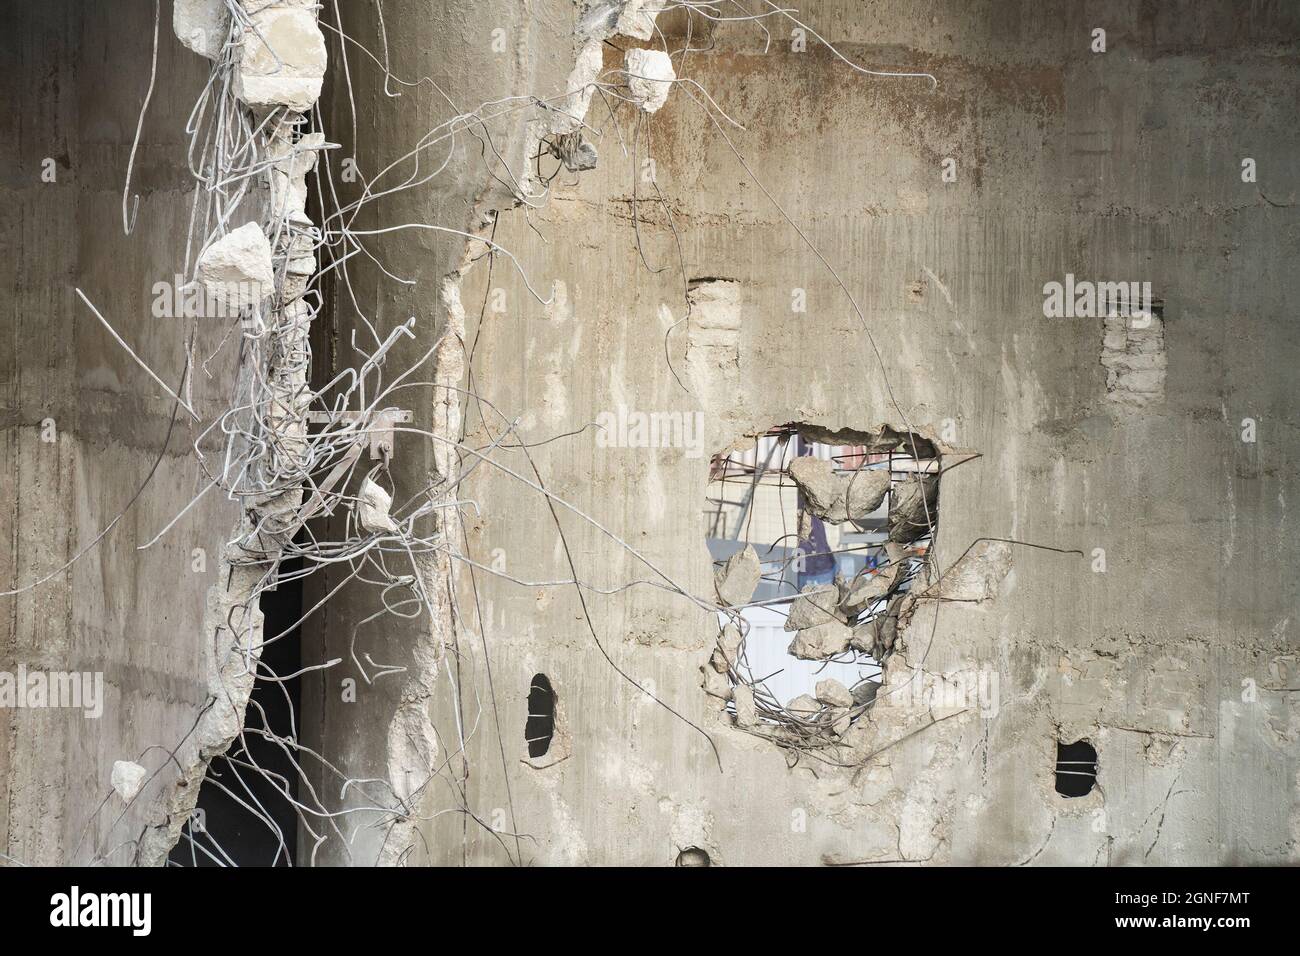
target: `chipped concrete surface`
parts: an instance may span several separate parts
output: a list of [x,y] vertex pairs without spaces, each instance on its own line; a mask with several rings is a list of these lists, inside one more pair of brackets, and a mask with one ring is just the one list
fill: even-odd
[[[509,247],[521,268],[464,268],[465,238],[377,239],[411,289],[360,278],[354,293],[390,321],[417,315],[420,341],[396,347],[395,366],[444,337],[443,382],[474,376],[481,396],[515,416],[547,488],[582,507],[704,596],[715,587],[701,532],[708,463],[663,449],[599,448],[585,425],[612,408],[702,413],[709,450],[736,447],[773,425],[808,421],[832,433],[876,422],[943,432],[982,455],[944,474],[935,590],[899,602],[893,649],[870,715],[845,731],[857,765],[828,771],[738,729],[699,684],[719,641],[715,617],[651,587],[589,595],[593,624],[613,662],[709,734],[718,750],[610,667],[594,646],[574,590],[529,587],[426,568],[440,615],[433,630],[395,621],[372,639],[375,657],[408,669],[343,704],[333,683],[306,678],[304,739],[350,775],[408,780],[391,796],[414,807],[391,840],[360,824],[352,847],[323,846],[318,862],[506,863],[501,841],[450,813],[418,775],[446,754],[433,729],[457,726],[446,661],[467,660],[464,699],[488,729],[468,743],[469,801],[485,815],[509,807],[535,842],[528,863],[670,865],[685,846],[703,847],[715,863],[1276,864],[1300,861],[1294,578],[1300,554],[1288,508],[1298,497],[1291,370],[1298,366],[1293,185],[1241,183],[1237,155],[1248,141],[1262,171],[1291,169],[1300,141],[1286,97],[1241,94],[1294,88],[1300,18],[1274,5],[1245,20],[1224,3],[1184,10],[1106,0],[1087,12],[1111,25],[1112,51],[1100,62],[1077,44],[1086,18],[1065,0],[1022,7],[950,0],[927,5],[826,0],[807,12],[827,37],[858,56],[935,70],[939,87],[848,75],[825,50],[766,49],[760,31],[720,30],[685,70],[734,114],[747,171],[680,85],[644,127],[666,207],[640,182],[633,235],[633,165],[609,126],[596,167],[557,178],[548,203],[521,208],[541,130],[608,120],[588,78],[621,70],[623,54],[598,40],[653,42],[639,4],[596,4],[598,29],[569,1],[519,6],[451,0],[436,17],[416,3],[385,3],[393,73],[438,76],[459,109],[496,97],[544,93],[563,105],[540,126],[505,131],[499,166],[467,139],[441,192],[391,197],[395,218],[429,216]],[[45,37],[75,64],[91,36],[104,36],[134,91],[109,107],[91,68],[59,67],[59,123],[69,144],[56,190],[10,180],[32,266],[11,265],[19,329],[4,357],[11,542],[0,558],[14,580],[57,565],[117,507],[168,423],[128,389],[130,363],[73,321],[49,278],[98,277],[114,314],[128,316],[189,214],[179,132],[203,70],[164,48],[159,70],[189,88],[154,105],[163,127],[143,176],[141,216],[157,216],[142,252],[110,240],[135,104],[147,75],[150,17],[77,8],[63,0],[29,7],[13,81],[36,102]],[[111,762],[181,736],[233,674],[221,654],[195,661],[176,634],[194,632],[232,515],[215,501],[195,509],[192,536],[214,556],[206,576],[174,581],[188,548],[120,561],[167,510],[161,503],[118,549],[81,566],[48,592],[18,599],[0,623],[0,649],[16,660],[107,660],[109,699],[131,708],[91,755],[61,715],[5,714],[0,760],[0,850],[34,863],[59,860],[78,842],[81,809],[111,786]],[[449,529],[484,563],[499,548],[511,576],[535,583],[569,575],[546,505],[485,469],[466,484],[482,513]],[[1128,275],[1138,267],[1166,297],[1165,314],[1143,330],[1099,320],[1043,320],[1041,287],[1067,274]],[[341,146],[372,171],[449,115],[449,106],[359,75],[360,139]],[[523,742],[529,680],[548,673],[564,706],[563,759],[529,767]],[[607,588],[643,573],[609,538],[561,517],[581,573]],[[1099,751],[1099,789],[1073,801],[1053,791],[1056,740],[1089,739]],[[481,448],[497,437],[477,409],[423,402],[416,425]],[[305,654],[338,657],[374,600],[341,595]],[[758,179],[809,233],[860,302],[890,383],[839,289],[755,184]],[[452,464],[417,452],[395,462],[395,481],[414,489]],[[331,70],[319,81],[331,137],[350,138],[339,88]],[[19,171],[58,150],[20,130],[4,141]],[[289,98],[310,94],[322,63],[308,37]],[[348,31],[375,37],[372,5],[344,4]],[[172,502],[188,499],[187,478],[166,459],[160,477]],[[505,53],[462,41],[504,24],[512,40]],[[976,540],[989,535],[1083,551],[1071,555]],[[521,276],[564,294],[545,307],[529,297]],[[240,715],[214,711],[225,730],[188,756],[200,763]],[[321,334],[347,342],[349,314],[339,309]],[[1259,443],[1243,445],[1238,421],[1264,422]],[[53,414],[59,441],[43,444],[36,424]],[[93,231],[106,245],[93,257],[78,236]],[[736,716],[752,720],[752,700],[735,693]],[[159,787],[146,781],[134,805],[150,805]],[[507,305],[478,316],[494,287]],[[145,599],[173,581],[167,608]],[[940,179],[944,158],[956,158],[956,181]],[[325,572],[311,602],[341,579]],[[495,703],[480,666],[491,657]],[[527,469],[518,447],[502,459]]]

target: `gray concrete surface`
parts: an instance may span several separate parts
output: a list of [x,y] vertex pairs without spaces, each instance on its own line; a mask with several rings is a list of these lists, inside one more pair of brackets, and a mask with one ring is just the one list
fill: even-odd
[[[416,813],[399,828],[357,814],[350,848],[329,840],[316,863],[671,864],[691,846],[723,865],[879,862],[1102,865],[1288,863],[1300,855],[1297,564],[1288,511],[1298,495],[1296,436],[1297,68],[1300,10],[1293,5],[813,0],[800,14],[845,55],[871,68],[932,72],[940,82],[857,75],[809,36],[805,53],[744,23],[704,31],[683,67],[744,130],[721,123],[743,163],[684,83],[633,138],[636,114],[595,97],[586,121],[604,130],[595,171],[559,174],[539,209],[516,207],[506,183],[525,180],[545,118],[522,108],[491,120],[492,147],[461,133],[444,176],[367,208],[360,226],[422,221],[490,233],[552,304],[535,301],[510,262],[456,236],[408,231],[370,244],[406,287],[359,265],[351,293],[388,328],[415,315],[417,336],[391,357],[402,368],[454,323],[443,279],[464,304],[465,385],[513,419],[546,485],[705,598],[713,596],[703,517],[709,457],[788,421],[824,428],[929,427],[982,456],[944,476],[938,560],[948,568],[983,536],[1083,551],[1083,557],[1016,545],[990,599],[917,601],[875,708],[854,732],[848,767],[798,759],[738,729],[699,685],[717,631],[711,613],[651,586],[585,596],[598,648],[573,588],[527,587],[457,564],[453,627],[390,619],[362,626],[360,644],[376,661],[407,669],[372,685],[339,668],[305,681],[302,738],[348,776],[385,778],[419,754],[454,772],[414,783]],[[152,12],[57,2],[6,11],[2,33],[12,109],[4,110],[5,304],[2,588],[66,562],[125,504],[161,449],[171,406],[74,300],[79,284],[158,367],[179,375],[185,337],[147,314],[149,286],[176,271],[188,212],[183,125],[206,66],[163,31],[157,88],[135,174],[141,221],[130,241],[120,235],[120,187],[149,64]],[[135,552],[197,488],[184,435],[107,543],[43,589],[0,602],[0,663],[105,671],[108,709],[98,722],[61,710],[0,712],[0,851],[26,862],[56,862],[139,833],[107,791],[115,759],[157,768],[204,704],[196,628],[208,580],[188,571],[191,548],[215,549],[232,516],[213,502],[152,551]],[[331,59],[323,104],[329,136],[368,173],[394,160],[448,116],[506,96],[562,95],[581,48],[572,0],[534,2],[385,2],[389,68],[402,79],[436,78],[452,103],[424,84],[391,96],[364,53]],[[571,576],[546,499],[487,466],[463,486],[464,555],[529,583]],[[1108,342],[1103,318],[1045,318],[1043,286],[1067,278],[1148,282],[1163,304],[1158,335]],[[601,447],[586,424],[616,407],[704,414],[707,451]],[[651,575],[613,540],[564,510],[558,517],[580,578],[604,589]],[[304,662],[347,656],[354,629],[381,606],[373,593],[347,588],[304,631]],[[685,321],[663,340],[686,310],[677,241],[688,278],[729,278],[739,289],[731,313],[712,326]],[[1078,800],[1054,793],[1056,742],[1083,738],[1099,751],[1098,788]],[[559,718],[550,758],[529,759],[524,737],[530,681],[543,672],[556,688]],[[356,315],[339,288],[315,329],[322,373],[343,367]],[[399,435],[393,483],[413,495],[440,465],[430,443]],[[976,676],[997,694],[975,706],[944,706],[913,691]],[[502,423],[472,397],[461,397],[468,446],[497,440]],[[373,5],[343,4],[342,27],[383,58]],[[448,422],[432,390],[410,390],[416,429]],[[1123,355],[1160,355],[1161,378],[1111,374]],[[428,699],[432,735],[411,741],[402,704]],[[654,44],[624,36],[605,44],[605,70],[621,66],[620,48]],[[333,570],[307,583],[308,605],[340,582]],[[532,476],[519,448],[496,448],[498,462]],[[312,771],[330,803],[348,806],[329,774]],[[862,310],[867,333],[825,264],[830,262]],[[57,158],[58,184],[40,183],[42,157]],[[640,176],[648,152],[664,205]],[[39,441],[45,417],[59,427],[55,445]],[[1089,50],[1095,27],[1106,29],[1106,53]],[[660,18],[675,47],[681,15]],[[826,258],[811,253],[778,205]]]

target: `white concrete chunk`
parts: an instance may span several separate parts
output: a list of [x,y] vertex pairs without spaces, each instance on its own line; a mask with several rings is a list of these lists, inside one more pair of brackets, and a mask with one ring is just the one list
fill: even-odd
[[676,76],[672,62],[668,54],[658,50],[632,49],[625,53],[625,68],[627,72],[630,97],[639,108],[648,113],[654,113],[664,105]]
[[283,105],[300,112],[309,110],[319,97],[327,64],[326,46],[314,13],[307,8],[268,8],[252,16],[252,25],[245,34],[237,76],[236,95],[250,106],[270,107]]
[[173,0],[173,31],[183,45],[194,52],[213,60],[217,59],[220,54],[228,33],[228,13],[224,0]]
[[230,232],[207,248],[198,259],[198,277],[209,295],[232,311],[237,311],[257,304],[272,292],[274,282],[270,244],[258,223],[250,222]]
[[391,495],[371,479],[365,477],[358,492],[357,512],[359,521],[364,529],[373,533],[396,533],[400,528],[390,515],[392,500]]
[[137,795],[148,773],[144,767],[132,761],[115,761],[111,773],[111,783],[114,790],[128,803]]

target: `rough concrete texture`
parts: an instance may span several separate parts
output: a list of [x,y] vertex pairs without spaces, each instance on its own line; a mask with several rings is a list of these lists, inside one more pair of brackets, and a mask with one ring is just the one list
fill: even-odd
[[665,51],[635,48],[627,51],[625,55],[625,70],[627,75],[629,97],[638,108],[646,113],[655,113],[665,104],[676,78],[672,62]]
[[208,247],[200,256],[198,262],[198,276],[208,294],[231,310],[233,314],[258,304],[273,291],[272,254],[270,244],[261,227],[255,222],[249,222],[231,231]]
[[745,605],[751,600],[761,577],[761,566],[756,552],[752,546],[746,546],[728,559],[715,573],[715,585],[718,598],[721,604],[732,607]]
[[250,106],[267,108],[282,105],[300,112],[308,111],[316,103],[321,91],[327,64],[327,53],[324,40],[313,5],[309,0],[282,0],[278,3],[246,3],[253,36],[245,39],[240,55],[235,87],[236,95]]
[[[376,70],[353,69],[354,116],[338,69],[323,75],[326,126],[363,171],[384,168],[450,116],[505,96],[550,96],[556,111],[494,123],[491,150],[466,133],[445,147],[446,173],[426,188],[385,198],[383,222],[428,221],[492,237],[519,266],[458,234],[381,235],[368,245],[408,286],[359,269],[348,292],[388,329],[415,315],[417,338],[393,346],[392,366],[406,368],[438,341],[437,382],[467,384],[520,429],[493,457],[573,504],[706,599],[716,586],[704,539],[708,461],[674,448],[608,447],[586,425],[611,408],[702,415],[709,453],[740,447],[775,425],[946,432],[981,456],[944,473],[935,559],[946,578],[898,599],[861,637],[838,620],[797,632],[811,653],[854,644],[890,655],[880,685],[852,689],[867,715],[845,725],[836,688],[798,708],[833,720],[852,767],[815,765],[754,734],[754,697],[710,663],[720,644],[717,614],[658,587],[620,587],[647,574],[625,547],[501,471],[480,467],[457,492],[477,504],[441,527],[480,566],[499,558],[511,579],[427,562],[433,619],[370,622],[380,598],[361,589],[341,590],[305,641],[304,661],[346,658],[354,636],[395,672],[343,696],[339,671],[305,677],[302,740],[351,778],[391,780],[389,825],[360,814],[318,850],[317,863],[672,864],[687,847],[723,865],[852,863],[1133,864],[1285,863],[1300,860],[1295,578],[1300,552],[1287,512],[1299,495],[1293,378],[1299,359],[1294,100],[1300,12],[1289,5],[1078,3],[981,0],[821,0],[799,14],[865,66],[933,72],[940,82],[860,76],[810,39],[805,53],[744,24],[704,27],[684,68],[745,130],[709,114],[679,81],[657,113],[619,110],[617,135],[600,96],[574,95],[570,78],[623,69],[622,46],[655,45],[634,3],[389,2],[386,57],[394,76],[437,80],[391,97]],[[77,284],[172,378],[182,364],[185,336],[159,333],[139,301],[177,268],[189,210],[183,127],[206,63],[164,43],[136,181],[141,223],[130,242],[120,236],[121,179],[148,70],[152,11],[55,1],[5,12],[9,85],[31,111],[6,111],[4,170],[13,301],[3,343],[6,531],[0,582],[27,583],[68,561],[122,508],[164,445],[172,404],[73,302]],[[196,655],[194,639],[233,519],[227,503],[206,500],[184,518],[186,533],[136,552],[193,492],[193,474],[166,451],[151,489],[102,547],[41,589],[1,599],[0,663],[106,671],[107,711],[90,734],[79,711],[0,712],[0,826],[4,853],[27,862],[83,861],[139,833],[160,781],[97,815],[119,760],[158,770],[220,686],[234,683],[230,652]],[[1151,282],[1165,309],[1150,330],[1044,316],[1043,286],[1068,275]],[[415,428],[483,449],[502,435],[489,407],[447,388],[410,392]],[[576,111],[605,130],[596,169],[555,177],[548,200],[520,208],[513,193],[536,195],[538,134],[575,128]],[[292,16],[282,28],[302,39],[294,73],[277,81],[249,54],[246,82],[275,102],[310,95],[326,59]],[[447,446],[399,438],[391,475],[398,499],[457,469]],[[1068,800],[1052,786],[1057,744],[1086,738],[1098,749],[1100,787]],[[544,757],[527,756],[528,689],[539,672],[555,686],[555,735]],[[339,294],[311,335],[344,344],[360,324]],[[373,4],[340,4],[340,25],[355,37],[379,36]],[[232,706],[187,757],[194,769],[243,716]],[[431,767],[468,766],[461,795],[427,784]],[[340,811],[359,802],[321,770],[310,781]],[[329,567],[308,581],[307,605],[339,585],[348,571]],[[861,307],[870,339],[826,265],[829,261]],[[520,585],[569,579],[575,571],[591,590]],[[679,45],[681,11],[656,22]],[[174,783],[161,798],[177,816],[186,806]],[[1091,53],[1088,36],[1105,26],[1108,52]],[[1242,157],[1257,161],[1258,182],[1241,181]],[[203,546],[207,570],[178,575]]]
[[[639,182],[640,244],[656,274],[641,269],[631,218],[635,171],[618,161],[564,182],[543,211],[501,214],[494,235],[538,282],[566,292],[563,314],[548,313],[506,269],[492,274],[510,306],[472,326],[475,380],[494,404],[521,415],[529,440],[566,431],[623,402],[648,410],[702,410],[711,450],[732,448],[757,431],[795,420],[831,428],[954,424],[956,444],[983,455],[944,476],[938,562],[950,566],[978,536],[998,536],[1084,551],[1083,557],[1014,546],[1014,566],[991,601],[913,601],[875,710],[852,731],[862,755],[907,737],[851,775],[787,764],[779,748],[736,730],[698,688],[697,666],[712,653],[718,628],[712,618],[652,589],[592,599],[597,631],[617,663],[707,729],[722,752],[723,774],[698,734],[638,692],[596,655],[572,593],[547,596],[480,576],[477,591],[506,745],[520,741],[528,683],[539,670],[572,697],[573,756],[539,774],[506,768],[519,828],[540,835],[534,861],[670,864],[686,832],[718,862],[1216,863],[1292,861],[1297,855],[1295,696],[1263,688],[1269,662],[1295,651],[1295,539],[1284,530],[1297,487],[1289,379],[1300,345],[1287,305],[1294,297],[1296,139],[1286,93],[1296,81],[1297,12],[1272,5],[1245,19],[1225,2],[1190,9],[1126,4],[841,2],[800,9],[821,33],[867,65],[935,71],[940,85],[854,76],[815,43],[804,54],[730,27],[687,69],[747,131],[725,128],[750,167],[742,168],[703,109],[674,94],[647,134],[673,222]],[[533,451],[550,489],[589,510],[653,560],[685,569],[696,594],[712,587],[703,534],[705,466],[655,449],[603,448],[582,439]],[[1103,320],[1045,319],[1042,286],[1067,274],[1149,280],[1164,301],[1165,399],[1133,414],[1108,397]],[[531,581],[563,575],[550,516],[507,478],[481,473],[473,494],[484,512],[466,527],[474,554],[503,549],[512,574]],[[1103,793],[1068,801],[1052,788],[1056,741],[1084,738],[1098,746]],[[605,586],[638,576],[636,564],[599,532],[565,521],[582,573]],[[828,257],[862,306],[905,420],[842,293],[756,185],[758,179]],[[504,863],[507,854],[490,835],[430,825],[434,858]],[[973,674],[997,675],[998,706],[932,710],[924,696]],[[470,747],[479,807],[507,806],[495,734]],[[685,323],[674,228],[695,288],[727,290]],[[1268,183],[1241,183],[1244,155],[1273,172]],[[466,276],[467,303],[487,295],[486,269]],[[1093,55],[1086,42],[1094,24],[1108,28],[1109,52]],[[1241,443],[1239,421],[1267,423],[1257,444]],[[670,327],[669,349],[686,390],[660,360]],[[793,289],[806,292],[807,313],[791,311]],[[793,810],[807,811],[807,831],[791,831]],[[944,158],[955,158],[956,182],[943,182]],[[1245,680],[1261,688],[1255,701],[1242,701]],[[931,678],[908,682],[921,658]],[[475,416],[472,442],[490,440]]]
[[[0,599],[0,667],[104,673],[104,711],[97,720],[68,709],[0,709],[0,853],[26,864],[128,863],[172,751],[191,730],[209,695],[198,634],[206,590],[217,579],[220,551],[237,514],[218,496],[205,497],[178,522],[173,533],[140,551],[199,490],[183,411],[173,428],[173,404],[75,297],[80,287],[140,356],[174,387],[180,378],[191,324],[183,316],[151,310],[155,286],[181,271],[194,186],[186,166],[186,123],[209,64],[167,37],[167,5],[163,5],[156,83],[129,192],[140,197],[132,236],[122,233],[122,190],[141,100],[150,80],[153,4],[87,4],[71,0],[36,3],[5,6],[0,18],[6,108],[0,111],[0,181],[6,211],[0,218],[4,322],[0,345],[0,538],[0,591],[24,587],[50,575],[86,548],[125,509],[99,546],[44,584]],[[232,353],[218,350],[226,328],[199,321],[194,351],[213,358],[208,369],[217,381],[231,381]],[[138,763],[149,771],[135,799],[126,804],[114,794],[113,768],[118,761]],[[210,417],[222,408],[210,394],[195,395],[196,410]],[[126,507],[157,463],[146,493]]]

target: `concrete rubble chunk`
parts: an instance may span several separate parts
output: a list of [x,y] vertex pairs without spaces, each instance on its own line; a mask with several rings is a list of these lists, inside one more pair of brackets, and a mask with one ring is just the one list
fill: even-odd
[[208,295],[233,311],[255,306],[272,293],[274,284],[270,243],[258,223],[249,222],[231,231],[204,250],[198,261],[197,274]]
[[803,496],[807,510],[818,517],[838,523],[842,518],[835,518],[835,514],[843,515],[843,487],[834,471],[832,462],[811,456],[799,456],[792,461],[788,468],[789,477],[795,482]]
[[753,726],[758,723],[757,711],[755,706],[753,689],[747,685],[739,684],[733,689],[733,702],[735,709],[735,721],[738,726],[745,727]]
[[937,587],[938,596],[945,600],[979,603],[997,597],[1002,582],[1012,569],[1012,546],[1007,542],[985,541],[977,544],[944,573]]
[[575,64],[567,80],[564,106],[548,122],[550,132],[563,135],[579,133],[582,128],[582,122],[589,109],[603,65],[604,43],[594,38],[587,41],[575,60]]
[[396,533],[400,528],[390,515],[392,499],[388,492],[368,477],[363,480],[357,496],[357,507],[358,519],[364,529],[372,533]]
[[627,73],[630,98],[645,113],[654,113],[664,105],[676,76],[672,62],[668,54],[660,50],[630,49],[625,53],[625,68]]
[[886,610],[871,619],[856,626],[852,632],[851,643],[854,648],[868,654],[878,661],[883,661],[892,651],[898,632],[898,621],[906,594],[896,594],[890,601]]
[[732,696],[732,685],[726,676],[718,672],[710,666],[702,666],[700,670],[702,675],[701,683],[705,691],[709,696],[717,698],[722,701],[730,700]]
[[235,95],[249,106],[264,107],[286,106],[298,112],[309,111],[319,97],[327,64],[326,45],[313,10],[299,7],[268,6],[251,15],[251,26],[245,31],[235,84]]
[[851,691],[854,705],[859,706],[873,702],[881,685],[880,682],[872,680],[865,680],[853,687]]
[[307,133],[292,144],[286,144],[276,151],[276,162],[271,174],[271,214],[276,217],[287,216],[296,221],[308,221],[305,210],[308,194],[305,178],[316,166],[319,152],[325,145],[324,133]]
[[788,702],[785,709],[795,715],[806,719],[815,716],[821,709],[821,705],[811,696],[804,694],[796,697]]
[[847,622],[847,617],[839,607],[840,593],[838,588],[835,584],[806,585],[802,590],[800,596],[793,601],[783,626],[785,631],[795,631],[819,625],[830,621]]
[[851,707],[854,703],[853,697],[847,688],[839,681],[833,678],[828,678],[817,682],[815,689],[815,694],[818,701],[832,707]]
[[856,615],[868,609],[871,604],[888,594],[895,586],[902,575],[904,568],[903,563],[894,563],[873,573],[865,572],[853,578],[839,580],[841,597],[840,606],[847,615]]
[[721,673],[726,673],[729,668],[737,664],[739,656],[739,649],[742,639],[740,629],[733,623],[729,622],[722,630],[718,638],[716,646],[711,657],[711,663],[714,669]]
[[751,544],[729,557],[722,567],[715,570],[715,587],[721,604],[731,607],[738,607],[750,602],[761,577],[761,567],[756,553]]
[[572,172],[588,171],[597,167],[599,157],[595,146],[586,139],[581,132],[572,132],[558,135],[552,147],[553,154],[564,163],[566,169]]
[[845,507],[847,520],[862,521],[879,508],[889,490],[891,482],[889,471],[883,469],[861,469],[841,477],[845,486]]
[[910,543],[930,533],[930,526],[936,522],[938,506],[938,479],[933,476],[925,476],[918,479],[910,477],[903,482],[895,496],[888,518],[888,533],[890,540],[902,543]]
[[209,59],[216,60],[221,54],[228,32],[228,11],[224,0],[173,0],[173,31],[184,47]]
[[844,652],[848,649],[853,632],[847,625],[837,620],[832,620],[826,623],[798,631],[794,639],[789,646],[788,653],[802,660],[826,660]]
[[655,34],[655,20],[667,5],[668,0],[624,0],[616,25],[616,33],[642,40],[652,39]]
[[130,803],[139,792],[148,773],[145,767],[131,761],[119,761],[114,762],[111,773],[111,784],[113,788],[125,802]]

